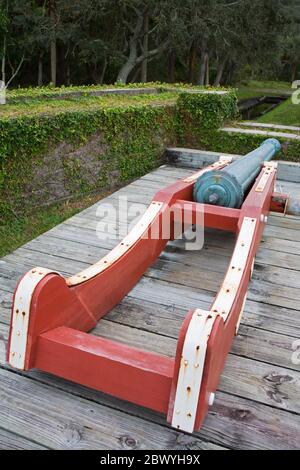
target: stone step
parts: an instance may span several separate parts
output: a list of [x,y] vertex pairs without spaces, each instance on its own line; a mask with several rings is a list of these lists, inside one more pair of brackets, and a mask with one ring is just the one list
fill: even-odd
[[268,131],[256,129],[245,129],[234,127],[225,127],[220,130],[230,133],[235,133],[253,135],[261,135],[266,137],[283,138],[287,139],[288,140],[295,140],[300,141],[300,135],[294,134],[296,133],[291,133],[272,131]]
[[[240,157],[240,155],[194,149],[172,147],[174,148],[167,148],[165,154],[169,164],[182,167],[198,169],[211,164],[217,161],[221,155],[225,156],[229,156],[235,159]],[[300,162],[285,161],[279,160],[278,163],[278,180],[291,182],[300,183]]]
[[300,132],[300,127],[296,126],[289,126],[285,125],[268,123],[264,123],[249,121],[243,121],[238,123],[240,125],[248,127],[273,129],[293,131]]

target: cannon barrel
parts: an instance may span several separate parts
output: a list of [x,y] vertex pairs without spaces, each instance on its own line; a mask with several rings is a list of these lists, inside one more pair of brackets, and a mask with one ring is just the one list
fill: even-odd
[[281,147],[280,142],[276,139],[266,139],[258,148],[247,154],[221,170],[216,170],[208,171],[198,178],[194,186],[194,200],[201,203],[211,204],[216,205],[233,208],[239,208],[242,204],[246,193],[260,171],[262,162],[272,160]]

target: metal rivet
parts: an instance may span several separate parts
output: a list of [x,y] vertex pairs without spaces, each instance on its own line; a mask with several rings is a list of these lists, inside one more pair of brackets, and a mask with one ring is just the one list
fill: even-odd
[[208,402],[209,406],[212,406],[214,402],[215,397],[215,393],[211,392],[213,393],[210,393]]
[[195,363],[194,367],[197,368],[199,367],[199,363]]
[[193,415],[189,412],[188,414],[187,412],[187,417],[191,418],[192,416]]
[[190,392],[191,392],[191,387],[189,386],[187,386],[187,391]]

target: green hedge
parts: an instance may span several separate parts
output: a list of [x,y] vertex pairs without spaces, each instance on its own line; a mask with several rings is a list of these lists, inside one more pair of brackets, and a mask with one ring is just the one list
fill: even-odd
[[99,170],[91,181],[86,175],[85,162],[78,158],[66,159],[60,156],[65,185],[69,195],[74,196],[124,183],[144,174],[158,165],[164,149],[167,145],[191,145],[195,141],[199,142],[208,129],[216,129],[227,119],[234,117],[236,110],[236,98],[234,92],[230,91],[225,94],[209,94],[185,92],[179,91],[177,101],[155,104],[144,104],[135,98],[132,103],[121,106],[109,107],[101,106],[80,110],[80,100],[76,100],[76,110],[63,111],[61,106],[57,112],[24,115],[23,110],[21,115],[0,118],[0,219],[7,220],[22,212],[30,212],[34,207],[47,204],[48,200],[40,174],[45,164],[45,155],[54,153],[59,145],[66,144],[74,150],[79,150],[97,135],[98,141],[95,158],[99,163]]
[[[199,148],[219,152],[238,154],[242,155],[247,153],[258,147],[262,142],[268,138],[267,136],[255,134],[233,133],[227,132],[220,130],[215,130],[208,132],[203,132],[196,144]],[[282,145],[281,151],[276,155],[276,159],[295,161],[300,161],[300,141],[292,140],[287,138],[279,137],[278,139]]]

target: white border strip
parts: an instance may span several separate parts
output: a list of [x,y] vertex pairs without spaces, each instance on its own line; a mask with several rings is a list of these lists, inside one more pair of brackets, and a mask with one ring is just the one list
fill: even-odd
[[124,239],[104,257],[98,261],[98,262],[77,274],[67,279],[67,285],[72,286],[77,285],[90,279],[101,273],[109,267],[123,255],[141,238],[147,234],[149,227],[161,210],[163,203],[158,201],[153,201],[147,209],[139,221]]
[[43,278],[49,274],[54,273],[55,272],[38,266],[27,273],[25,275],[21,280],[17,288],[15,295],[13,307],[10,347],[9,354],[9,364],[13,367],[22,370],[25,368],[25,361],[29,323],[30,307],[32,296],[36,287]]
[[186,334],[183,347],[175,399],[172,421],[172,426],[177,429],[192,433],[194,428],[204,367],[207,347],[207,342],[217,315],[210,312],[197,309],[194,313],[189,324]]
[[190,183],[191,183],[197,180],[200,176],[209,171],[220,169],[224,168],[232,162],[233,158],[228,156],[224,156],[220,155],[219,159],[220,160],[207,167],[203,168],[189,177],[183,179],[183,182]]
[[254,236],[255,230],[257,223],[257,219],[255,218],[244,217],[242,225],[226,275],[219,292],[211,308],[212,313],[217,313],[223,317],[225,321],[230,312],[243,276]]
[[269,178],[269,175],[273,173],[276,170],[277,166],[277,162],[264,162],[264,168],[263,173],[255,189],[256,192],[263,192],[265,188]]

